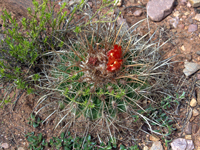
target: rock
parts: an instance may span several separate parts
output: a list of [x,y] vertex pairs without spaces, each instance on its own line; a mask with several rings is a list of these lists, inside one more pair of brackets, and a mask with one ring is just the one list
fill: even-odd
[[8,143],[2,143],[1,146],[2,148],[6,149],[10,148],[9,147]]
[[190,4],[191,2],[192,7],[199,7],[200,5],[200,0],[189,0]]
[[92,7],[93,5],[93,3],[92,2],[88,2],[89,6]]
[[146,8],[147,6],[147,13],[150,18],[154,21],[161,21],[163,19],[172,12],[172,10],[174,3],[175,0],[166,0],[168,1],[160,0],[149,0],[149,3],[148,1]]
[[24,150],[24,148],[22,147],[20,147],[16,150]]
[[185,135],[185,139],[188,140],[192,140],[192,136],[190,135]]
[[143,11],[141,10],[137,10],[132,14],[136,17],[138,17],[142,15]]
[[194,149],[194,145],[192,140],[188,140],[181,138],[177,138],[179,139],[175,139],[170,143],[172,150],[193,150]]
[[200,69],[200,64],[196,63],[188,62],[184,62],[184,64],[185,70],[184,68],[183,72],[186,76],[187,77],[193,74]]
[[189,24],[188,31],[189,32],[195,32],[198,28],[199,27],[195,24],[191,24],[190,26]]
[[191,54],[187,54],[186,57],[187,60],[190,61],[192,60],[192,55]]
[[162,145],[160,141],[155,141],[154,143],[153,141],[152,148],[151,146],[150,150],[163,150],[163,149]]
[[197,109],[193,109],[192,114],[193,112],[193,117],[195,117],[199,115],[199,113]]
[[187,7],[191,8],[190,7],[192,6],[190,2],[188,2],[187,5]]
[[160,139],[158,137],[151,135],[150,136],[150,141],[159,141]]
[[179,23],[178,28],[183,29],[185,28],[185,25],[184,24],[180,24]]
[[185,128],[185,134],[190,135],[192,134],[192,124],[189,122],[188,122]]
[[200,89],[198,88],[196,89],[197,97],[197,102],[199,106],[200,104]]
[[200,56],[200,51],[197,51],[196,54]]
[[190,105],[191,107],[195,107],[197,104],[197,102],[195,98],[192,98],[191,102],[190,100]]
[[117,4],[118,7],[121,7],[122,5],[122,0],[119,0],[119,2]]
[[145,147],[144,145],[143,150],[149,150],[149,149],[146,145]]
[[181,48],[182,51],[185,51],[186,50],[184,45],[182,45]]
[[169,20],[170,24],[173,24],[171,25],[175,28],[177,28],[179,22],[179,18],[177,17],[175,18],[173,18]]
[[200,14],[196,14],[194,18],[192,18],[198,21],[200,21]]

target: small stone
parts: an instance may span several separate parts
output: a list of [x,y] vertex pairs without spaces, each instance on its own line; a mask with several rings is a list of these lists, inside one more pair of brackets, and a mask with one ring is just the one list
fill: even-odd
[[190,2],[188,2],[187,5],[187,7],[191,8],[190,7],[192,6]]
[[192,124],[189,122],[188,122],[185,128],[185,134],[190,135],[192,134]]
[[122,5],[122,0],[119,0],[119,2],[117,4],[118,7],[121,7]]
[[143,150],[149,150],[149,149],[146,145],[145,147],[144,145]]
[[198,88],[196,89],[197,97],[197,102],[199,106],[200,104],[200,89]]
[[2,147],[5,149],[8,149],[9,147],[8,143],[2,143],[1,146]]
[[151,146],[150,150],[163,150],[163,149],[162,145],[160,141],[155,141],[154,143],[153,141],[152,148]]
[[178,28],[183,29],[184,29],[185,25],[184,24],[180,24],[179,23]]
[[185,51],[186,50],[184,45],[182,45],[181,48],[182,51]]
[[89,6],[92,7],[93,5],[93,3],[92,2],[88,2]]
[[187,60],[190,61],[192,60],[192,55],[191,54],[187,54],[186,57]]
[[200,21],[200,14],[196,14],[194,18],[192,18],[198,21]]
[[200,51],[197,51],[196,54],[200,56]]
[[150,140],[153,141],[159,141],[160,139],[158,137],[151,135],[150,136]]
[[184,64],[185,70],[184,68],[183,72],[186,76],[187,77],[193,74],[199,70],[200,68],[200,64],[191,62],[184,62]]
[[142,15],[143,11],[141,10],[137,10],[132,14],[136,17],[138,17]]
[[179,11],[176,11],[173,13],[174,17],[179,17],[180,15]]
[[147,13],[150,18],[154,21],[160,21],[170,14],[172,11],[174,3],[174,0],[166,0],[168,1],[160,0],[150,0],[147,4],[146,9],[147,7]]
[[191,24],[190,26],[189,24],[188,31],[189,32],[195,32],[198,28],[199,27],[195,24]]
[[197,102],[195,98],[192,98],[191,102],[190,100],[190,105],[191,107],[195,107],[197,104]]
[[193,109],[193,113],[192,111],[194,117],[198,116],[199,114],[199,113],[197,109]]
[[24,148],[22,147],[20,147],[16,150],[24,150]]
[[191,13],[187,11],[187,12],[184,13],[185,16],[190,15],[188,14],[192,14]]
[[190,135],[185,135],[185,139],[187,140],[191,140],[192,138],[192,136]]
[[190,4],[191,2],[192,7],[199,7],[200,5],[200,0],[189,0]]
[[177,138],[179,139],[174,139],[170,144],[172,148],[172,150],[185,150],[187,146],[187,144],[186,140],[182,138]]

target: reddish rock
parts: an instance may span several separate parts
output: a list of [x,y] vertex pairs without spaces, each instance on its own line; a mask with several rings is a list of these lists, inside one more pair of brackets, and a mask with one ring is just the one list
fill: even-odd
[[189,24],[188,31],[189,32],[195,32],[198,28],[199,27],[195,24],[191,24],[190,26]]
[[163,19],[172,12],[172,10],[174,3],[175,0],[166,0],[168,1],[160,0],[149,0],[149,2],[147,4],[147,13],[150,18],[154,21],[161,21]]
[[178,28],[183,29],[185,28],[185,25],[184,24],[180,24],[179,23]]
[[143,11],[141,10],[137,10],[132,14],[136,17],[138,17],[142,15]]

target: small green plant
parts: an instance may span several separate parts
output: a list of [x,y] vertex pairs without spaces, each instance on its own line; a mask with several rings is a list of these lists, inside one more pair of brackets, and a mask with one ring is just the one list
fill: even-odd
[[[63,3],[59,10],[56,12],[54,11],[55,3],[49,2],[49,0],[45,0],[40,4],[35,0],[33,0],[34,10],[28,9],[28,18],[22,18],[20,23],[15,19],[4,9],[3,14],[1,17],[3,21],[3,26],[6,30],[1,31],[5,36],[4,41],[1,41],[0,54],[0,78],[5,82],[14,82],[17,88],[22,89],[26,89],[29,94],[33,92],[33,88],[31,88],[31,83],[32,83],[29,79],[30,76],[38,72],[39,71],[35,71],[36,65],[40,63],[45,58],[42,58],[42,54],[49,50],[54,50],[61,44],[53,38],[57,36],[64,38],[68,31],[68,30],[72,30],[75,28],[74,23],[72,24],[74,16],[84,3],[83,0],[78,6],[73,9],[73,13],[69,13],[63,10],[66,8],[66,3]],[[80,24],[76,24],[77,26]]]
[[[33,132],[26,134],[27,141],[29,142],[29,149],[32,150],[42,150],[49,147],[53,149],[61,150],[59,149],[69,150],[73,149],[80,150],[82,149],[87,150],[110,150],[117,147],[115,146],[117,145],[112,145],[110,139],[107,144],[101,143],[99,146],[96,142],[92,142],[91,136],[89,134],[88,136],[84,138],[78,137],[72,138],[69,131],[67,134],[61,133],[60,137],[53,137],[48,143],[42,135],[42,133],[38,134],[37,136],[33,134],[35,133]],[[137,145],[126,148],[125,146],[121,145],[120,146],[120,150],[139,150],[137,146]]]
[[39,117],[36,116],[32,113],[31,112],[30,118],[28,120],[30,121],[27,123],[35,128],[37,128],[40,124],[42,121]]

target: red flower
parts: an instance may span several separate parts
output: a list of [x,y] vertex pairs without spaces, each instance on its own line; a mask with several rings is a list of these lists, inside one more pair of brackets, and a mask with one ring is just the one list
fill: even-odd
[[114,44],[114,49],[113,49],[109,51],[108,51],[107,55],[108,57],[107,70],[112,72],[113,71],[117,70],[119,69],[121,65],[123,60],[121,58],[120,60],[122,53],[122,51],[121,46],[115,45]]

